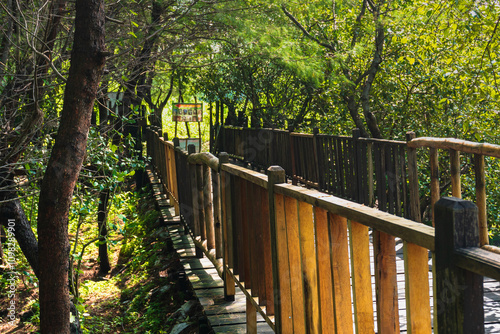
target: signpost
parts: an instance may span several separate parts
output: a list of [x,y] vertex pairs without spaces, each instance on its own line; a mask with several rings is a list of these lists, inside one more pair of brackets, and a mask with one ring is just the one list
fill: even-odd
[[188,138],[189,136],[189,130],[187,122],[198,122],[199,138],[199,152],[201,152],[201,123],[203,119],[203,107],[202,103],[174,103],[172,107],[172,119],[175,123],[175,137],[177,137],[177,122],[186,122],[186,127],[188,130]]

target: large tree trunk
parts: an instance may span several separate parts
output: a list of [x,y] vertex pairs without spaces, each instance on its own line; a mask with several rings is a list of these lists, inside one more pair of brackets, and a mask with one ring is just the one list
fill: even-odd
[[105,60],[104,43],[105,26],[104,0],[76,0],[75,34],[68,80],[66,85],[64,103],[58,133],[41,187],[38,211],[39,262],[40,324],[41,333],[45,334],[52,333],[59,334],[70,333],[70,306],[68,282],[69,252],[68,229],[68,216],[73,194],[85,153],[92,111]]

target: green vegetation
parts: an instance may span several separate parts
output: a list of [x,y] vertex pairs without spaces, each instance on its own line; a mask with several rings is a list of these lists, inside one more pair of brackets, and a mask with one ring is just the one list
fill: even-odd
[[[87,240],[96,238],[95,230],[91,224],[97,210],[97,205],[91,201],[85,206],[87,211],[81,210],[79,214],[74,216],[70,225],[70,236],[73,241],[72,245],[76,250],[73,263],[82,262],[75,272],[79,282],[77,304],[83,333],[169,333],[174,326],[180,323],[187,324],[182,333],[197,333],[197,319],[200,315],[201,308],[192,300],[192,292],[189,287],[178,275],[182,267],[175,252],[171,251],[165,228],[159,226],[158,211],[150,209],[155,206],[148,193],[120,190],[115,195],[110,208],[109,221],[112,231],[108,237],[109,251],[113,269],[109,275],[104,277],[98,276],[98,244],[94,242],[89,244],[81,255],[82,246]],[[36,332],[39,324],[39,305],[37,299],[37,280],[24,260],[17,268],[20,273],[18,281],[19,288],[20,322],[14,327],[9,327],[7,323],[0,324],[0,330],[4,333]],[[186,302],[191,308],[189,317],[181,315],[179,310]],[[74,247],[75,233],[81,220],[85,222],[80,228],[79,244]],[[6,277],[1,277],[0,282],[0,290],[5,291],[7,284]],[[5,304],[9,300],[0,297],[0,307],[6,310]]]

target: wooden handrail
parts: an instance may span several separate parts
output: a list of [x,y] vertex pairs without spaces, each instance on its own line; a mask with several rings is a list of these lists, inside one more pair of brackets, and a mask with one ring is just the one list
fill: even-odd
[[191,164],[203,164],[208,166],[212,169],[214,170],[218,170],[219,168],[219,159],[210,153],[206,152],[201,152],[203,153],[198,153],[190,154],[188,157],[188,162]]
[[462,248],[455,251],[455,259],[457,266],[480,275],[492,278],[500,281],[500,254],[495,253],[481,248],[471,247],[469,248]]
[[434,252],[434,245],[435,241],[433,228],[429,226],[406,219],[372,208],[313,190],[305,189],[301,187],[287,184],[275,185],[275,192],[308,203],[362,224],[402,239]]
[[495,157],[500,158],[500,145],[491,144],[487,143],[477,143],[469,141],[452,138],[443,138],[423,137],[415,138],[408,142],[408,146],[412,148],[429,147],[440,149],[449,149],[466,153],[477,154]]

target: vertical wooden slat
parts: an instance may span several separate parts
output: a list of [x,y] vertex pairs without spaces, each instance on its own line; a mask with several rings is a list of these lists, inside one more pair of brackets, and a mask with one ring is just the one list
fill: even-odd
[[241,264],[240,281],[244,281],[246,289],[251,289],[254,287],[251,285],[250,264],[250,259],[249,252],[250,254],[249,229],[248,216],[250,208],[249,207],[247,197],[247,181],[240,178],[240,185],[241,191],[240,195],[241,211],[240,222],[241,220],[241,232],[242,234],[241,239],[242,241],[240,245],[242,246],[238,248],[238,253],[241,254]]
[[368,180],[367,178],[368,186],[368,201],[367,205],[369,206],[373,206],[375,201],[374,200],[374,182],[373,175],[374,171],[373,166],[373,143],[368,143],[367,146],[367,154],[368,176]]
[[306,333],[304,296],[301,265],[300,242],[298,215],[298,201],[293,198],[285,196],[285,205],[286,225],[287,243],[290,274],[290,278],[292,298],[292,306],[293,312],[292,319],[295,333]]
[[274,298],[279,303],[280,317],[280,323],[279,332],[284,334],[287,333],[294,333],[292,306],[292,296],[290,276],[290,271],[287,236],[287,223],[285,213],[285,199],[283,195],[275,193],[276,228],[276,242],[279,288],[279,295]]
[[[232,214],[230,184],[230,176],[225,172],[220,171],[221,179],[221,208],[223,228],[222,227],[223,235],[223,251],[224,255],[223,259],[224,269],[224,294],[225,300],[234,300],[235,292],[235,283],[232,276],[228,271],[232,268],[233,262],[232,218]],[[221,163],[227,162],[228,157],[226,154],[223,159],[221,154],[219,157]]]
[[347,230],[348,232],[348,226],[346,218],[330,213],[329,214],[331,248],[332,274],[334,286],[333,294],[334,298],[335,320],[338,334],[349,334],[353,333],[353,321],[351,297],[351,290],[349,264],[349,252]]
[[399,333],[400,327],[399,322],[398,299],[396,260],[395,237],[379,231],[373,231],[373,241],[375,264],[375,273],[377,312],[378,333]]
[[397,216],[403,216],[402,194],[403,190],[402,187],[404,186],[402,180],[402,175],[404,172],[403,168],[405,164],[401,165],[400,156],[400,152],[403,148],[399,146],[394,146],[394,153],[393,157],[394,161],[395,179],[395,210]]
[[244,282],[245,277],[243,256],[243,252],[239,248],[243,246],[242,225],[242,208],[241,203],[242,191],[241,186],[242,180],[236,176],[232,176],[234,190],[233,203],[233,211],[232,209],[233,217],[232,221],[233,223],[233,240],[234,246],[233,250],[234,268],[234,273],[238,275],[240,282]]
[[258,187],[260,194],[260,213],[262,240],[262,265],[263,279],[265,282],[265,289],[264,287],[265,294],[263,298],[265,302],[266,310],[266,315],[274,315],[274,302],[272,260],[271,238],[270,227],[270,219],[269,217],[270,213],[268,199],[268,195],[265,188]]
[[257,249],[256,255],[257,271],[256,275],[257,277],[259,288],[259,305],[266,306],[267,298],[266,289],[265,256],[264,249],[265,245],[264,230],[265,223],[264,221],[268,217],[264,217],[260,211],[262,210],[265,204],[267,207],[267,198],[262,198],[261,186],[254,185],[254,196],[255,202],[261,210],[255,210],[256,232],[256,241],[255,245]]
[[434,210],[434,206],[440,197],[439,177],[438,156],[438,150],[435,148],[429,148],[430,158],[431,180],[431,206],[432,222],[433,226],[435,225]]
[[[247,255],[249,259],[249,273],[252,287],[251,294],[254,298],[260,296],[260,292],[259,289],[260,285],[259,283],[260,279],[259,278],[260,274],[259,265],[260,258],[258,258],[258,250],[257,237],[259,230],[257,214],[257,210],[248,209],[247,212],[248,219],[247,222],[248,226],[246,234],[248,235],[248,251]],[[259,204],[255,196],[255,189],[256,185],[251,182],[247,182],[247,201],[246,205],[249,205],[249,203],[253,203],[255,205]]]
[[351,266],[354,304],[354,315],[356,327],[356,333],[363,334],[370,333],[374,333],[374,320],[372,294],[371,280],[370,263],[369,240],[368,227],[353,221],[349,221],[349,236],[351,255]]
[[408,333],[422,333],[424,334],[432,332],[431,323],[431,310],[430,305],[429,282],[428,250],[414,244],[404,242],[404,251],[406,298],[407,323]]
[[304,300],[305,308],[307,333],[320,333],[321,318],[320,317],[319,302],[318,279],[315,243],[315,233],[313,217],[313,207],[307,203],[299,201],[299,222],[300,248],[302,267],[302,276],[304,292]]
[[216,258],[218,259],[223,257],[223,239],[222,235],[221,212],[221,203],[220,180],[220,174],[216,170],[212,170],[212,182],[213,204],[213,215],[214,221],[216,253]]
[[394,151],[395,147],[389,144],[386,146],[385,173],[387,177],[388,189],[388,212],[395,215],[395,195],[396,189],[395,182],[396,184],[395,166]]
[[[416,149],[407,146],[408,164],[408,177],[409,187],[410,209],[410,213],[409,217],[415,221],[421,222],[421,216],[420,209],[418,173],[417,160]],[[406,141],[408,142],[416,137],[415,132],[409,131],[406,135]]]
[[475,177],[476,191],[476,204],[478,208],[478,213],[479,235],[480,246],[489,245],[488,229],[487,222],[486,197],[485,174],[485,167],[484,156],[479,154],[475,154],[474,157]]
[[455,150],[450,150],[450,162],[451,176],[452,196],[454,197],[461,198],[461,192],[460,169],[460,152]]
[[314,210],[315,230],[317,253],[316,251],[317,259],[318,276],[319,286],[320,309],[321,319],[321,329],[322,333],[335,333],[335,315],[333,289],[333,284],[330,242],[330,237],[328,222],[328,212],[322,208],[315,207]]

